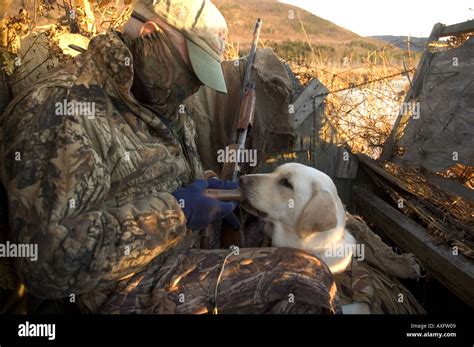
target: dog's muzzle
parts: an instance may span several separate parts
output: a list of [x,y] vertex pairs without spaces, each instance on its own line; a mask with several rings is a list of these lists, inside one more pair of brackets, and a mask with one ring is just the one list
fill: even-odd
[[239,183],[242,195],[242,201],[241,206],[250,214],[264,218],[269,214],[259,210],[252,205],[251,200],[258,198],[253,192],[252,186],[255,182],[253,181],[251,177],[243,175],[239,177]]

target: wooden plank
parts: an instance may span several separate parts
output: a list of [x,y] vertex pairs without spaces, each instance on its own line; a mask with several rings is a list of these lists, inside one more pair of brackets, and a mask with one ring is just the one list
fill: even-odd
[[313,151],[312,145],[312,141],[315,132],[320,129],[315,129],[315,117],[319,117],[321,115],[318,113],[313,113],[310,117],[306,117],[303,122],[301,126],[297,127],[299,128],[295,130],[295,151]]
[[[421,58],[412,82],[411,88],[405,97],[404,104],[417,97],[422,86],[424,78],[423,77],[427,71],[433,55],[434,54],[425,49]],[[385,143],[380,159],[383,161],[389,161],[393,156],[393,148],[395,144],[396,138],[401,121],[404,115],[404,108],[402,107],[395,121],[390,134]],[[435,24],[429,37],[427,45],[431,42],[437,40],[445,27],[442,23]]]
[[406,252],[412,253],[416,255],[427,269],[444,285],[470,306],[474,308],[474,263],[460,254],[456,256],[445,246],[437,245],[433,242],[425,229],[372,193],[364,190],[356,190],[355,197],[356,211],[365,218],[379,227],[387,237],[395,243]]
[[[385,171],[384,169],[377,165],[376,161],[363,154],[357,154],[358,159],[367,167],[386,180],[409,194],[413,197],[419,199],[424,199],[420,196],[419,196],[408,187],[407,184],[391,174]],[[473,194],[472,190],[459,184],[456,182],[452,181],[431,173],[427,171],[422,173],[429,183],[436,185],[436,182],[431,181],[428,176],[436,176],[439,180],[437,187],[442,190],[457,196],[456,191],[460,189],[460,187],[469,191],[465,194]],[[473,235],[474,231],[459,221],[454,216],[446,216],[447,220],[454,226],[460,230],[462,230],[467,233]],[[428,208],[430,211],[436,213],[438,216],[446,214],[440,208],[428,200],[422,208]],[[448,184],[454,184],[451,191],[443,186]],[[450,234],[444,228],[444,226],[439,226],[445,233]],[[394,161],[398,164],[398,159]],[[416,203],[414,199],[412,203]]]
[[474,31],[474,20],[470,20],[465,22],[464,22],[447,26],[445,26],[445,27],[440,35],[440,37],[448,36],[466,33]]
[[357,154],[357,158],[365,165],[387,180],[388,181],[394,184],[400,188],[411,194],[413,194],[407,185],[407,184],[402,181],[396,177],[392,175],[379,166],[375,160],[371,158],[364,154]]
[[307,86],[299,96],[293,104],[294,110],[294,129],[296,129],[302,125],[306,118],[316,110],[323,102],[326,97],[326,95],[319,96],[315,98],[316,95],[327,93],[328,89],[317,79],[313,79]]
[[463,198],[470,202],[474,203],[474,191],[471,189],[457,182],[428,171],[422,172],[429,182],[435,185],[442,190],[447,191],[452,194]]
[[347,148],[343,147],[337,147],[338,151],[336,161],[336,165],[334,175],[334,177],[339,178],[344,178],[355,179],[358,169],[358,161],[357,157],[352,154]]
[[474,237],[474,230],[468,226],[459,221],[450,214],[442,210],[430,202],[414,197],[407,197],[404,201],[409,213],[414,212],[422,223],[429,226],[447,236],[452,240],[463,240],[466,234],[468,234]]
[[353,194],[354,180],[352,179],[340,178],[333,178],[333,181],[337,189],[338,195],[348,211],[352,212],[354,211]]
[[319,170],[325,173],[334,179],[335,176],[336,168],[337,164],[338,150],[336,146],[328,144],[324,142],[320,142],[316,144],[313,155],[314,157],[314,167]]
[[[421,174],[426,178],[428,182],[436,186],[441,190],[453,195],[458,196],[470,202],[474,203],[474,191],[471,189],[455,181],[443,177],[431,172],[428,170],[421,168]],[[380,174],[382,174],[382,170],[386,174],[384,177],[389,179],[385,176],[390,175],[384,171],[374,163],[370,163],[366,158],[359,158],[359,159],[369,166],[375,170]],[[410,167],[410,163],[405,160],[401,158],[397,157],[392,161],[396,164],[403,167]],[[397,183],[402,181],[397,180],[398,182],[396,183],[392,181],[391,182],[401,186]],[[372,166],[376,166],[375,168]],[[404,187],[401,188],[405,189]]]
[[[314,157],[314,167],[319,170],[324,172],[332,178],[356,179],[358,167],[358,160],[356,156],[350,153],[350,151],[344,147],[324,142],[316,144],[313,155]],[[347,156],[347,160],[343,160],[346,158]]]

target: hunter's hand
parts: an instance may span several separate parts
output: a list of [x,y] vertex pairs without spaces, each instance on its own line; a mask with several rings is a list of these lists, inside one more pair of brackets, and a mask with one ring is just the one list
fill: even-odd
[[188,228],[195,230],[203,229],[208,225],[217,220],[225,218],[231,215],[238,203],[234,201],[224,202],[205,196],[203,191],[207,188],[214,189],[234,189],[238,188],[238,184],[230,181],[222,181],[216,178],[212,178],[206,181],[202,179],[196,180],[191,184],[179,189],[171,194],[175,197],[182,208],[186,218]]

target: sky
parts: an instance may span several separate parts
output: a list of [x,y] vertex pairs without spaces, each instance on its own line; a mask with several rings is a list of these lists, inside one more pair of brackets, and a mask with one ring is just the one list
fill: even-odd
[[316,15],[363,36],[382,35],[398,35],[402,36],[427,37],[431,32],[433,25],[438,22],[449,25],[465,21],[474,18],[474,0],[371,0],[279,0],[282,2],[300,7]]

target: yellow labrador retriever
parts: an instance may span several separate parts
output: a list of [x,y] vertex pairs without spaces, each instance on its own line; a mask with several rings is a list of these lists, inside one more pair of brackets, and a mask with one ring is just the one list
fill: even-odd
[[[326,263],[333,273],[338,273],[344,271],[351,261],[355,240],[345,228],[345,211],[334,184],[329,176],[313,168],[295,163],[289,163],[279,167],[272,173],[240,176],[240,186],[244,200],[243,205],[249,212],[259,215],[266,221],[265,232],[272,240],[272,245],[278,247],[290,247],[302,249],[315,255]],[[337,250],[349,250],[346,252],[337,252]]]
[[[291,247],[301,249],[313,254],[327,264],[333,274],[344,271],[351,262],[356,245],[355,239],[345,228],[346,220],[344,207],[338,195],[336,187],[329,176],[313,168],[296,163],[288,163],[277,168],[273,173],[240,176],[240,186],[243,198],[243,207],[251,213],[262,217],[265,221],[265,233],[272,239],[272,246],[281,247]],[[367,307],[358,303],[344,306],[343,313],[369,313]]]

